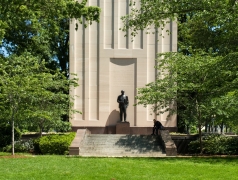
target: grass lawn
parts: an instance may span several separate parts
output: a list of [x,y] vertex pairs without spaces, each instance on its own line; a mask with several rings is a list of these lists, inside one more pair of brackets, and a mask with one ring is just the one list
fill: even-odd
[[129,158],[92,158],[57,156],[33,156],[29,155],[25,157],[20,156],[17,158],[6,158],[5,153],[0,153],[0,179],[3,180],[52,180],[98,180],[161,180],[204,180],[227,180],[238,180],[238,158],[218,158],[220,157],[212,158],[204,157],[182,158]]

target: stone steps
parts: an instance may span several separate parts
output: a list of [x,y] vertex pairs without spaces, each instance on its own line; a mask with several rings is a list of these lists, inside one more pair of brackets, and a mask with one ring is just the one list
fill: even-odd
[[137,135],[109,134],[89,134],[91,135],[86,135],[80,145],[79,150],[79,155],[82,156],[91,156],[104,157],[108,156],[119,157],[127,156],[128,157],[157,157],[166,156],[164,152],[162,151],[161,144],[160,140],[158,136]]

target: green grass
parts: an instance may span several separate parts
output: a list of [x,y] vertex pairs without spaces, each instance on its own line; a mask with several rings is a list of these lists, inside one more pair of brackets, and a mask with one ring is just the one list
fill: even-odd
[[218,179],[225,180],[227,179],[232,180],[238,179],[238,158],[204,158],[200,157],[186,158],[128,158],[90,158],[76,157],[54,156],[27,156],[27,158],[2,158],[4,154],[0,154],[0,179],[3,180],[66,180],[110,180],[177,180],[220,180]]

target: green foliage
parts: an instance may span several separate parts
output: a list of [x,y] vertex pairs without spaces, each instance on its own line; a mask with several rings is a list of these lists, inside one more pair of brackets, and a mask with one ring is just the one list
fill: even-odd
[[[10,54],[15,53],[19,55],[25,51],[28,51],[37,56],[41,55],[47,59],[54,57],[53,51],[56,50],[58,45],[53,48],[51,41],[57,39],[59,44],[65,41],[64,45],[68,46],[67,35],[67,31],[63,31],[62,27],[62,22],[66,22],[64,24],[69,24],[70,18],[75,18],[78,23],[85,23],[85,26],[92,23],[92,21],[99,21],[100,10],[98,7],[90,6],[85,5],[88,1],[84,0],[80,2],[72,0],[54,0],[50,1],[46,0],[38,1],[35,0],[30,2],[26,1],[18,1],[11,2],[4,0],[0,2],[0,10],[1,14],[0,21],[1,28],[0,35],[0,42],[3,42],[2,45],[6,50]],[[82,22],[82,16],[86,20]]]
[[[217,135],[211,135],[203,137],[202,142],[203,140],[203,147],[202,152],[203,154],[216,155],[237,155],[238,153],[238,138],[236,137],[228,137],[221,135],[215,134]],[[200,153],[200,144],[198,140],[190,142],[189,147],[189,152],[192,154],[196,154]]]
[[3,112],[1,115],[10,121],[14,121],[22,127],[22,124],[31,125],[38,125],[40,131],[49,126],[53,127],[54,123],[60,121],[63,115],[67,115],[72,113],[79,112],[72,109],[73,103],[72,104],[73,97],[66,93],[69,89],[77,86],[77,79],[73,78],[67,79],[64,74],[58,70],[54,70],[47,69],[45,61],[38,57],[34,57],[29,53],[25,53],[19,57],[14,55],[0,59],[1,64],[0,69],[1,78],[0,76],[1,93],[0,95]]
[[[40,138],[39,143],[40,152],[43,154],[56,154],[61,155],[68,154],[69,147],[75,136],[75,134],[73,131],[72,133],[66,134],[62,134],[50,135],[44,136]],[[38,148],[37,146],[36,148]]]
[[57,132],[68,132],[72,130],[72,124],[69,122],[62,121],[58,121],[57,123],[56,121],[55,130]]
[[[33,152],[34,147],[33,144],[33,140],[31,139],[26,141],[25,140],[15,141],[14,144],[15,152],[27,152],[25,153]],[[9,145],[5,147],[3,149],[4,152],[12,152],[12,145]]]
[[[171,34],[168,24],[172,21],[176,21],[178,25],[179,46],[178,51],[183,53],[164,53],[159,55],[159,59],[157,67],[158,73],[158,77],[156,81],[148,84],[143,88],[138,88],[138,103],[145,106],[151,104],[155,113],[160,114],[169,111],[171,115],[177,110],[179,117],[183,122],[179,122],[181,127],[197,125],[200,130],[204,123],[211,123],[211,116],[216,116],[216,122],[221,122],[227,124],[237,124],[237,122],[233,123],[237,118],[237,72],[237,41],[238,25],[238,3],[234,0],[206,0],[196,1],[192,0],[176,1],[166,0],[162,1],[146,0],[137,1],[131,0],[130,3],[131,8],[130,13],[122,18],[125,26],[121,29],[126,32],[130,29],[131,35],[135,36],[140,30],[144,30],[149,33],[149,29],[156,27],[156,34],[158,29],[159,35],[163,36],[161,29]],[[229,119],[232,123],[226,122]]]
[[200,143],[197,139],[196,141],[191,141],[188,146],[188,150],[190,154],[199,154],[201,152],[200,147]]
[[0,55],[7,56],[13,54],[20,55],[27,51],[31,53],[34,56],[39,56],[48,62],[48,68],[55,69],[60,68],[61,71],[64,72],[65,76],[69,77],[69,26],[71,22],[71,19],[75,19],[75,29],[77,29],[78,23],[84,23],[85,27],[94,21],[99,22],[100,8],[95,6],[86,6],[86,0],[80,2],[72,0],[53,0],[49,2],[48,0],[38,1],[35,0],[31,2],[18,0],[11,2],[4,0],[0,2],[0,11],[1,15],[0,20]]
[[[85,27],[94,21],[99,22],[100,8],[86,5],[86,0],[80,2],[72,0],[54,0],[50,1],[46,0],[40,1],[8,1],[4,0],[0,2],[0,50],[0,104],[1,116],[14,126],[14,123],[21,126],[27,121],[38,125],[41,131],[54,121],[59,121],[63,117],[70,117],[69,112],[72,113],[71,109],[73,101],[69,95],[69,88],[72,87],[72,81],[68,79],[69,75],[68,69],[69,51],[69,26],[71,17],[76,20],[73,24],[77,27],[77,23],[84,23]],[[48,67],[55,71],[46,70]],[[12,144],[14,153],[14,139]],[[14,138],[14,132],[11,136]],[[75,80],[74,85],[77,84]]]
[[238,58],[237,53],[231,53],[226,56],[219,56],[215,53],[211,52],[207,53],[203,51],[189,49],[190,54],[189,56],[179,52],[178,53],[174,52],[164,53],[159,54],[157,67],[158,75],[156,81],[148,84],[142,88],[138,88],[137,105],[145,105],[143,106],[151,105],[154,113],[161,114],[165,112],[169,112],[169,116],[172,114],[177,113],[180,119],[184,120],[184,123],[181,123],[182,126],[196,126],[198,129],[201,138],[201,130],[204,125],[212,123],[212,117],[216,117],[216,122],[220,122],[227,125],[232,124],[234,125],[238,123],[237,120],[238,109],[236,108],[238,104],[237,93],[238,81],[237,66]]
[[143,105],[145,106],[149,104],[153,106],[153,110],[156,114],[160,114],[169,111],[172,115],[172,113],[176,112],[176,104],[184,108],[182,111],[178,112],[181,117],[191,122],[198,122],[198,115],[200,114],[202,117],[204,119],[210,115],[209,105],[211,105],[211,101],[212,97],[216,97],[220,92],[214,85],[212,81],[217,73],[214,69],[216,63],[220,62],[221,58],[213,54],[206,53],[202,51],[194,51],[190,50],[194,53],[190,56],[186,56],[181,53],[164,53],[159,55],[158,60],[158,64],[156,67],[158,71],[158,76],[155,82],[151,82],[144,87],[138,89],[138,96],[135,97],[138,101],[137,105]]
[[40,138],[35,138],[37,139],[33,139],[33,143],[34,151],[35,154],[42,154],[41,150],[40,149]]
[[[0,123],[0,148],[2,148],[10,144],[12,140],[12,128],[10,124]],[[15,140],[17,141],[21,138],[21,134],[19,129],[17,128],[15,128]]]
[[[238,24],[237,20],[238,16],[238,3],[234,0],[201,0],[197,1],[191,0],[176,1],[172,0],[142,0],[140,1],[130,0],[130,12],[131,13],[121,18],[124,24],[123,31],[128,32],[129,29],[133,37],[141,30],[145,30],[148,34],[150,29],[157,27],[159,30],[159,35],[163,37],[164,33],[161,33],[160,29],[164,30],[169,33],[175,33],[170,31],[170,27],[165,25],[172,20],[177,22],[178,24],[179,49],[181,50],[182,46],[188,47],[191,46],[195,49],[201,49],[208,51],[211,47],[214,52],[218,52],[220,54],[225,54],[237,51],[237,39],[238,31]],[[188,50],[183,49],[185,53]]]

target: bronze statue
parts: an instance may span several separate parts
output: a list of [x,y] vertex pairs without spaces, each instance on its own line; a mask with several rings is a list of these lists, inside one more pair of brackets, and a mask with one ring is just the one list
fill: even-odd
[[126,119],[127,115],[126,110],[129,104],[129,101],[128,96],[125,95],[125,91],[121,90],[121,95],[118,96],[117,101],[119,103],[120,115],[120,121],[123,121],[122,118],[122,117],[124,113],[124,122],[126,122]]

